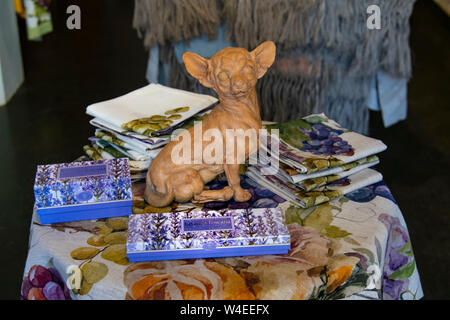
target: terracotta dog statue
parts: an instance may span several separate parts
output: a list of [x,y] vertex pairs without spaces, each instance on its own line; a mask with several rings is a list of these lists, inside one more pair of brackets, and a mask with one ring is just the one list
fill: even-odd
[[[276,46],[271,40],[263,43],[254,50],[250,52],[242,48],[227,47],[217,53],[209,60],[194,53],[186,52],[183,57],[187,71],[203,85],[216,91],[219,97],[220,102],[203,121],[188,130],[192,146],[199,142],[203,151],[207,145],[202,137],[196,137],[194,133],[196,126],[201,126],[202,132],[212,129],[218,129],[224,138],[228,129],[234,130],[239,129],[247,130],[254,129],[258,135],[262,125],[258,101],[255,87],[258,79],[262,78],[275,60],[276,52]],[[239,165],[238,158],[246,160],[251,153],[257,152],[258,143],[251,148],[246,144],[242,151],[237,151],[233,161],[224,161],[228,150],[223,150],[224,159],[222,163],[207,164],[204,160],[200,163],[192,161],[187,164],[176,164],[172,158],[172,152],[180,141],[171,140],[152,162],[148,170],[145,194],[145,199],[153,207],[164,207],[169,205],[175,200],[181,203],[191,201],[195,203],[201,203],[213,201],[229,201],[233,196],[235,201],[240,202],[248,201],[251,197],[250,193],[242,188],[240,184]],[[204,190],[204,185],[213,180],[224,171],[229,185],[221,190]]]

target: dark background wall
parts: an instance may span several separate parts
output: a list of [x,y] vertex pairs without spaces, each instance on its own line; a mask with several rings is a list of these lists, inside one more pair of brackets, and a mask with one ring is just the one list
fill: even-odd
[[[134,5],[130,0],[100,1],[59,0],[51,2],[54,32],[44,37],[43,42],[31,42],[26,40],[24,21],[19,21],[26,81],[6,107],[0,107],[0,272],[2,276],[0,299],[18,299],[27,250],[30,221],[34,199],[32,190],[36,165],[71,161],[82,154],[82,147],[93,132],[84,108],[89,104],[121,95],[146,84],[145,77],[147,54],[131,25]],[[450,111],[448,97],[450,78],[450,18],[430,0],[418,0],[411,21],[411,40],[414,74],[409,86],[409,119],[385,130],[379,113],[371,113],[371,135],[385,141],[389,148],[381,157],[382,161],[379,167],[398,202],[408,225],[426,299],[450,299],[448,264],[450,266],[450,173],[450,132],[449,127]],[[78,32],[66,29],[66,7],[72,4],[79,4],[82,14],[82,28]]]

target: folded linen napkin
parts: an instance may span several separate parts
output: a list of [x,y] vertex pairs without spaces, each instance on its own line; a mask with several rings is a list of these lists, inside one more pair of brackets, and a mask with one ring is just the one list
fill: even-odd
[[[142,144],[143,147],[148,150],[156,149],[167,144],[170,140],[170,136],[147,137],[136,133],[124,130],[98,118],[90,119],[90,124],[95,127],[102,130],[110,132],[116,135],[120,135],[121,139],[130,143],[134,142],[137,144]],[[128,140],[125,139],[128,138]]]
[[340,166],[318,171],[308,174],[300,174],[286,165],[280,162],[279,170],[276,170],[269,168],[262,167],[262,171],[270,173],[268,174],[273,174],[285,181],[296,184],[301,187],[304,181],[337,175],[338,174],[342,175],[346,173],[350,170],[353,170],[353,173],[369,167],[375,166],[379,163],[379,159],[377,155],[373,155],[348,163],[344,164]]
[[[129,158],[125,155],[114,148],[110,146],[106,146],[100,143],[94,143],[91,145],[86,145],[82,148],[85,151],[86,155],[95,160],[105,160],[123,158]],[[129,160],[129,165],[131,173],[143,172],[147,171],[149,166],[151,163],[152,159],[143,161]]]
[[111,147],[115,149],[130,159],[138,161],[143,161],[153,159],[158,155],[162,148],[157,149],[148,151],[143,153],[139,150],[129,148],[129,145],[123,141],[103,131],[96,131],[96,137],[89,138],[90,141],[102,147]]
[[90,124],[99,129],[107,132],[119,138],[125,142],[133,146],[132,149],[137,148],[144,152],[160,148],[170,142],[171,135],[178,129],[188,129],[194,125],[196,121],[202,121],[211,112],[211,108],[208,109],[197,114],[175,125],[160,131],[160,135],[148,137],[132,131],[124,131],[124,130],[98,118],[90,119]]
[[359,165],[353,166],[344,165],[338,168],[348,167],[339,173],[307,179],[300,182],[295,185],[299,186],[299,187],[306,191],[312,191],[324,186],[331,184],[334,182],[350,176],[363,170],[372,167],[380,163],[377,156],[372,156],[366,161]]
[[[299,174],[309,174],[336,167],[341,166],[384,151],[387,147],[382,141],[349,131],[330,119],[324,114],[315,114],[304,118],[286,123],[276,124],[272,124],[264,126],[271,132],[275,129],[279,130],[279,137],[277,138],[272,135],[268,136],[266,141],[263,136],[260,155],[266,153],[276,157],[277,155],[271,152],[271,146],[275,142],[279,143],[279,153],[278,157],[279,161],[294,170]],[[291,174],[293,182],[301,181],[302,177]],[[273,142],[272,139],[279,139]]]
[[381,181],[383,177],[379,172],[368,168],[353,174],[340,180],[335,181],[330,184],[316,188],[314,191],[306,191],[294,184],[283,181],[273,175],[265,175],[261,172],[259,167],[253,166],[248,169],[246,174],[248,177],[257,183],[283,198],[303,208],[308,208],[337,198],[356,190]]
[[86,113],[111,126],[120,133],[127,131],[132,131],[148,137],[150,133],[157,132],[171,126],[175,126],[180,123],[217,103],[217,99],[211,96],[193,93],[156,84],[150,84],[148,86],[138,89],[120,97],[106,101],[93,104],[87,107]]

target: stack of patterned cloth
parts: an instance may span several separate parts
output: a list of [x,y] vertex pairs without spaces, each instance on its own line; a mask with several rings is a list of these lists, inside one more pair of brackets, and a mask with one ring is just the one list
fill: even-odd
[[210,96],[197,94],[154,84],[147,86],[120,97],[91,105],[87,109],[87,114],[94,117],[90,122],[96,129],[95,136],[89,139],[92,144],[84,146],[84,152],[93,160],[120,158],[129,158],[132,179],[145,178],[146,172],[151,162],[168,142],[173,131],[180,128],[187,128],[193,125],[194,121],[200,121],[209,111],[211,106],[217,102],[216,98]]
[[[377,154],[387,149],[383,142],[346,130],[323,114],[317,114],[287,123],[266,125],[266,127],[271,134],[262,140],[258,163],[248,168],[247,175],[256,182],[282,197],[304,208],[311,207],[331,200],[356,190],[378,182],[382,180],[382,174],[370,168],[379,163]],[[273,166],[274,160],[278,161],[279,166]],[[279,136],[274,130],[278,130]]]

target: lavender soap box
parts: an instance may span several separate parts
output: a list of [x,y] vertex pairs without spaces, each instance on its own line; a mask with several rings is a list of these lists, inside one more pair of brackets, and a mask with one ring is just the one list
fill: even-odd
[[130,215],[132,208],[132,195],[130,173],[128,159],[112,159],[98,161],[76,162],[64,164],[42,165],[38,167],[34,187],[35,205],[42,224],[46,224],[113,217]]
[[272,209],[248,209],[240,210],[208,211],[175,212],[169,213],[130,215],[127,242],[127,257],[132,262],[184,259],[258,255],[275,254],[287,254],[290,247],[290,235],[284,220],[283,212],[278,208]]

